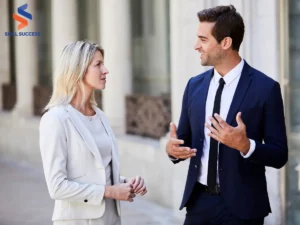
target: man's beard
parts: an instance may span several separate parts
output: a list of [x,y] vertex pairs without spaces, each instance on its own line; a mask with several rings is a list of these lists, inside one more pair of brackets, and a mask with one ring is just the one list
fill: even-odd
[[210,66],[208,62],[206,61],[201,61],[201,65],[204,66]]
[[206,59],[207,60],[201,60],[201,65],[204,66],[213,66],[217,64],[218,64],[218,62],[222,61],[223,55],[219,52],[215,53],[217,54],[212,55],[208,55]]
[[205,59],[201,60],[201,65],[204,66],[211,66],[211,60],[209,56]]

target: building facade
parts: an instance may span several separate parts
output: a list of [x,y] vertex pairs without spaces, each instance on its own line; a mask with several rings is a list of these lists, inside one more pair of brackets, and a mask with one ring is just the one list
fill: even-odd
[[[38,142],[38,127],[41,112],[51,93],[51,76],[54,72],[62,49],[68,43],[82,39],[88,39],[101,45],[105,51],[105,63],[109,71],[107,86],[103,92],[97,94],[99,104],[109,118],[119,143],[122,173],[129,176],[138,173],[145,177],[150,191],[146,198],[173,209],[177,218],[184,218],[184,211],[178,211],[184,187],[188,161],[175,166],[166,157],[165,146],[168,136],[168,126],[170,121],[178,123],[183,92],[188,79],[208,69],[200,65],[198,53],[193,49],[196,39],[196,32],[198,21],[196,14],[200,10],[218,5],[233,4],[244,18],[246,30],[240,54],[249,64],[265,73],[281,84],[284,101],[289,144],[289,161],[284,169],[278,170],[267,168],[268,189],[273,213],[266,220],[266,224],[275,225],[285,224],[290,225],[300,224],[300,121],[299,117],[300,111],[300,1],[296,0],[166,0],[62,0],[41,1],[35,0],[1,0],[0,5],[0,83],[1,87],[0,98],[0,154],[28,161],[41,166]],[[16,32],[18,24],[11,16],[25,3],[29,4],[27,10],[32,16],[23,32],[40,32],[40,36],[4,36],[5,32]]]

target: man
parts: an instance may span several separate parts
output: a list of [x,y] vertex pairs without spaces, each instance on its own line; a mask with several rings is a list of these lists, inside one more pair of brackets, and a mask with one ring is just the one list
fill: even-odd
[[234,5],[217,7],[200,11],[198,17],[200,22],[197,32],[198,37],[195,48],[200,54],[200,58],[202,66],[213,66],[214,68],[190,79],[186,87],[183,98],[181,115],[177,131],[175,125],[171,122],[171,131],[169,140],[166,147],[167,154],[174,163],[190,158],[190,162],[184,194],[180,209],[186,207],[187,211],[185,225],[220,224],[239,224],[260,225],[264,223],[264,219],[271,211],[267,190],[265,171],[265,166],[273,167],[278,169],[284,166],[288,157],[288,151],[284,117],[283,103],[279,84],[261,72],[251,67],[239,55],[238,51],[244,35],[244,26],[243,19],[234,7]]

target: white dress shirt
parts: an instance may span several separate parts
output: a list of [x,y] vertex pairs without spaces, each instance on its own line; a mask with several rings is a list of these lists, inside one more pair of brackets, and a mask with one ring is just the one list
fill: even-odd
[[[244,66],[244,60],[242,59],[240,63],[223,77],[225,83],[221,98],[220,113],[219,115],[225,120],[226,120],[233,98],[235,92],[239,81],[241,76],[242,70]],[[210,136],[207,135],[211,131],[203,125],[204,127],[204,134],[205,136],[203,144],[203,153],[202,153],[200,170],[198,178],[198,182],[204,185],[207,185],[208,166],[210,145]],[[209,124],[211,124],[209,117],[212,116],[215,97],[219,85],[219,81],[222,77],[214,68],[214,75],[210,82],[210,84],[206,101],[206,110],[205,121]],[[254,152],[255,148],[255,142],[250,139],[250,148],[249,152],[245,155],[241,154],[244,158],[248,158]],[[217,185],[219,182],[219,175],[217,171]]]

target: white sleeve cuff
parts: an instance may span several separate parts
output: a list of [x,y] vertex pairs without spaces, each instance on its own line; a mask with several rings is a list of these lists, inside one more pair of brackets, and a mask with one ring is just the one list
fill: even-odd
[[171,161],[175,161],[179,159],[177,158],[175,158],[169,155],[168,156]]
[[245,156],[242,152],[241,155],[245,158],[249,158],[251,156],[255,149],[256,145],[255,141],[251,139],[249,139],[250,141],[250,148],[247,154]]

